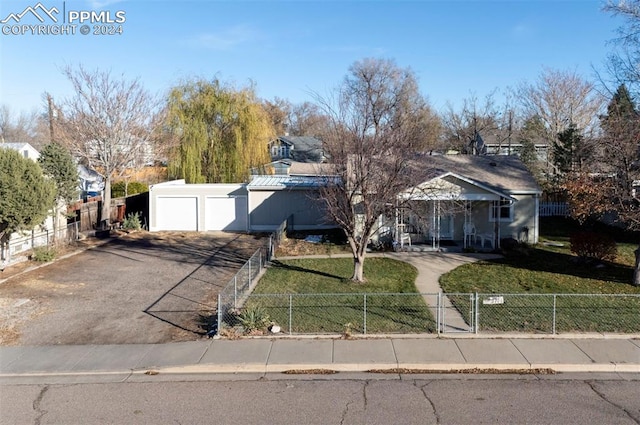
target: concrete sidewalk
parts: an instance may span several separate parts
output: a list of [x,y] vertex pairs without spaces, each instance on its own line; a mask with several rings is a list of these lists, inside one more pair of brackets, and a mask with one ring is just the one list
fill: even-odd
[[0,347],[0,384],[12,383],[18,378],[32,378],[35,383],[62,376],[103,375],[114,381],[121,381],[137,374],[235,374],[242,373],[261,374],[291,371],[308,371],[321,370],[343,372],[392,371],[457,372],[476,369],[492,371],[534,372],[543,368],[559,372],[592,372],[633,373],[635,379],[640,379],[640,338],[606,336],[602,337],[542,338],[521,337],[501,338],[457,337],[399,337],[351,339],[272,337],[232,340],[215,339],[181,343],[138,345],[50,346]]

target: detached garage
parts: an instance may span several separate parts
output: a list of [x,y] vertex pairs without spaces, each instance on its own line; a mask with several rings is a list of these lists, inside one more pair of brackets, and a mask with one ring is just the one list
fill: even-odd
[[249,230],[248,224],[247,191],[244,184],[186,184],[184,180],[177,180],[150,186],[149,192],[149,201],[150,231],[241,231],[245,232]]
[[323,202],[317,199],[319,179],[307,176],[254,176],[249,184],[186,184],[184,180],[171,181],[151,186],[149,192],[149,231],[227,231],[256,232],[273,231],[286,219],[291,229],[304,230],[331,228],[336,226],[326,222]]

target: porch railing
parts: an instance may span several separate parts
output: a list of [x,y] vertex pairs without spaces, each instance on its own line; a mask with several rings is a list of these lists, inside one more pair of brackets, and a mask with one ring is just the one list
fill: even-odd
[[539,216],[544,217],[556,216],[560,216],[565,217],[569,215],[568,204],[565,202],[541,202],[539,205]]

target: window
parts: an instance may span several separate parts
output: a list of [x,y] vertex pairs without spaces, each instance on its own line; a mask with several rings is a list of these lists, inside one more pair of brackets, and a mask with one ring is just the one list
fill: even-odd
[[490,221],[496,221],[496,216],[498,219],[498,221],[513,221],[513,206],[510,200],[502,199],[499,201],[493,201],[489,207],[490,213]]

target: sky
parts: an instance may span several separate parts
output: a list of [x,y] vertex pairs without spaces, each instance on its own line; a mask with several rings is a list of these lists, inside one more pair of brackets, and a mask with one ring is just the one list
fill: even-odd
[[[410,67],[418,77],[421,91],[436,110],[443,111],[451,104],[455,109],[472,96],[481,99],[496,90],[498,101],[507,88],[526,82],[534,82],[545,68],[576,72],[587,79],[595,79],[595,69],[602,68],[620,21],[601,10],[603,2],[599,0],[501,0],[487,1],[437,0],[253,1],[47,0],[22,1],[2,0],[0,6],[0,50],[0,102],[16,113],[44,110],[43,93],[48,91],[57,100],[73,96],[73,89],[61,70],[67,66],[110,71],[116,78],[137,79],[152,93],[165,97],[170,88],[189,78],[215,78],[241,86],[254,84],[259,97],[266,99],[281,98],[297,103],[313,100],[313,92],[325,96],[340,83],[354,62],[369,57],[394,59],[399,67]],[[32,34],[29,25],[42,24],[50,33],[66,25],[75,25],[74,32],[67,26],[65,34]],[[101,35],[92,33],[103,30],[121,33]],[[82,25],[88,25],[89,34],[81,34]],[[89,17],[83,22],[78,21],[83,11]],[[32,12],[37,9],[41,23]],[[42,11],[48,11],[56,22]]]

